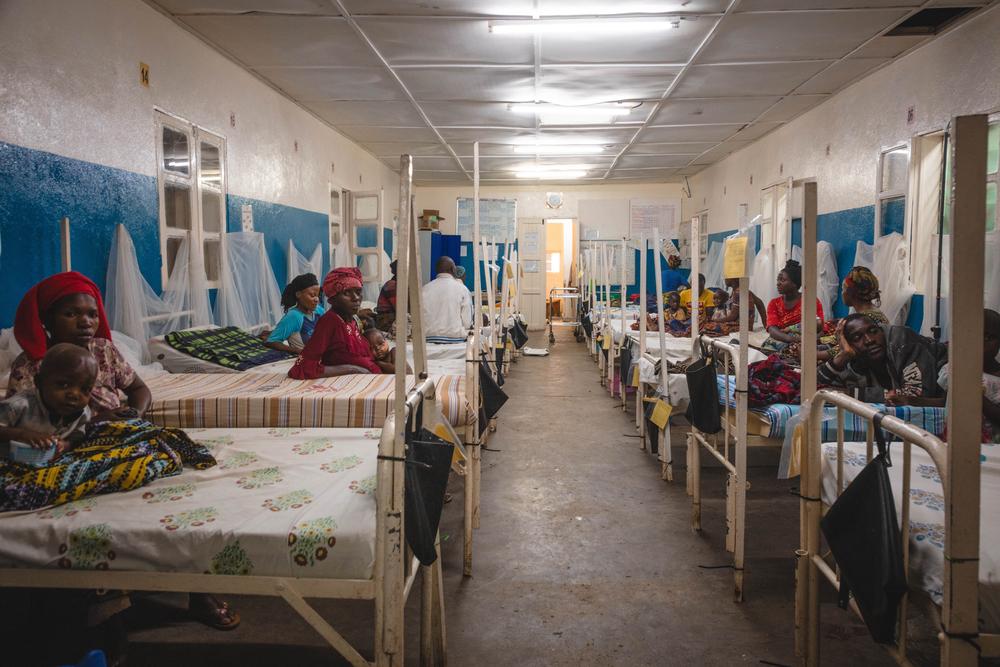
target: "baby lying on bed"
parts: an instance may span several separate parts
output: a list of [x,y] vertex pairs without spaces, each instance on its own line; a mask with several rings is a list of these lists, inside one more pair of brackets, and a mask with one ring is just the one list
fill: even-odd
[[38,453],[24,452],[26,457],[36,460],[46,460],[67,450],[83,437],[86,424],[91,419],[91,411],[88,405],[97,378],[98,366],[95,357],[85,348],[68,343],[60,343],[49,348],[42,361],[32,389],[22,391],[0,402],[0,453],[16,458],[18,451],[25,445],[35,450],[48,450],[46,455],[39,459]]
[[[370,319],[365,320],[365,328],[363,334],[370,346],[374,357],[377,362],[386,362],[395,366],[395,357],[396,347],[391,347],[383,332],[376,326],[374,320]],[[411,372],[410,367],[407,365],[407,372]]]

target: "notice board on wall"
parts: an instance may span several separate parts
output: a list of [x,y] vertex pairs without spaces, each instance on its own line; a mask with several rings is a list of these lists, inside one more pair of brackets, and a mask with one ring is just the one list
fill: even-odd
[[676,238],[681,212],[681,199],[630,199],[629,204],[629,237],[633,239],[645,238],[653,239],[655,230],[659,230],[660,239],[669,239]]
[[[498,199],[480,198],[480,237],[482,241],[513,242],[517,239],[516,228],[517,208],[515,199]],[[456,211],[457,231],[463,241],[474,242],[474,198],[460,197],[457,201]]]

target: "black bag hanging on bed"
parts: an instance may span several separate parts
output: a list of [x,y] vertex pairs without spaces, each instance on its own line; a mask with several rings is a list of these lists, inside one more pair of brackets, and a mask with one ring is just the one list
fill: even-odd
[[650,452],[655,455],[658,455],[660,429],[651,419],[652,413],[655,407],[655,401],[649,401],[644,404],[643,412],[644,414],[646,437],[650,447]]
[[626,344],[621,347],[619,360],[620,362],[620,366],[619,370],[622,386],[621,391],[625,392],[625,387],[630,386],[630,372],[632,361],[632,354],[631,345]]
[[436,541],[453,454],[454,445],[438,437],[426,429],[421,429],[418,434],[407,434],[407,453],[405,467],[405,518],[404,522],[406,541],[421,564],[429,567],[437,558]]
[[483,411],[487,421],[496,416],[500,409],[507,401],[508,397],[488,371],[485,363],[481,363],[479,371],[480,385],[480,389],[482,400]]
[[880,426],[882,415],[873,418],[878,454],[853,480],[834,503],[821,522],[822,531],[840,568],[839,604],[843,609],[847,607],[849,596],[853,595],[863,618],[874,640],[880,643],[894,643],[897,622],[898,604],[907,590],[906,573],[903,566],[901,537],[892,488],[887,470],[891,463],[884,435]]
[[514,318],[513,325],[510,330],[511,338],[515,348],[521,350],[528,341],[528,335],[523,324],[519,321],[521,320]]
[[722,429],[720,411],[719,394],[714,353],[707,357],[703,349],[702,358],[689,365],[685,372],[690,396],[686,414],[687,419],[700,431],[707,434],[717,433]]

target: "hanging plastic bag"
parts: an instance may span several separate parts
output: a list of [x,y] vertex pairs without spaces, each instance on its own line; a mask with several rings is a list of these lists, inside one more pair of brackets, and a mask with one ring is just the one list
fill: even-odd
[[404,524],[406,541],[421,564],[428,567],[437,560],[436,540],[455,446],[426,429],[422,429],[407,440],[407,453],[405,465]]

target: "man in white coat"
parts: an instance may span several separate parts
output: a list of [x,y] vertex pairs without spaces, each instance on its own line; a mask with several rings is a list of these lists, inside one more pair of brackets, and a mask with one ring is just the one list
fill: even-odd
[[462,281],[456,277],[456,265],[452,258],[442,255],[436,265],[436,277],[422,287],[422,300],[423,322],[427,342],[434,343],[464,342],[473,322],[473,306],[471,294]]

